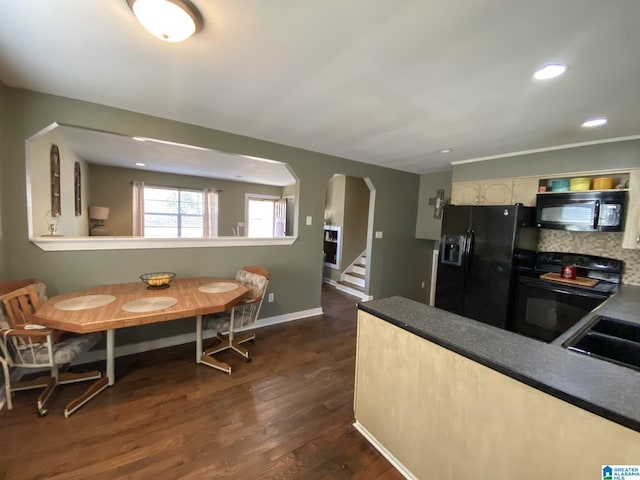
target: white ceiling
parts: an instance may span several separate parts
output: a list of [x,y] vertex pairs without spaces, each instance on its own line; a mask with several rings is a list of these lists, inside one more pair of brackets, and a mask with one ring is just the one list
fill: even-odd
[[203,148],[146,138],[135,139],[127,136],[106,132],[66,125],[58,125],[46,131],[54,131],[64,144],[90,163],[118,167],[223,179],[276,186],[286,186],[296,184],[296,179],[284,163],[267,159],[227,153]]
[[[0,79],[7,85],[94,102],[416,173],[447,169],[451,162],[640,134],[640,63],[637,52],[640,43],[640,0],[449,0],[192,0],[205,18],[204,30],[182,44],[170,44],[156,39],[142,29],[124,0],[0,0]],[[549,62],[564,62],[571,67],[563,77],[545,82],[531,80],[535,69]],[[579,128],[584,119],[605,115],[610,123],[598,129]],[[452,147],[453,153],[439,154],[438,150]]]

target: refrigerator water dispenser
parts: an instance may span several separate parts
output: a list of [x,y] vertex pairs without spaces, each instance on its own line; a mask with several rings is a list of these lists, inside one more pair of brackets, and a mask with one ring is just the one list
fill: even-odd
[[442,240],[442,254],[441,263],[445,264],[461,266],[462,264],[465,236],[461,235],[443,235]]

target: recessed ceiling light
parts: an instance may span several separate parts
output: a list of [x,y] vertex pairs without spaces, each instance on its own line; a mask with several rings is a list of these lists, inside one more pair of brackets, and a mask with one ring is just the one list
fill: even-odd
[[137,162],[139,163],[135,163],[136,166],[144,167],[147,165],[144,163]]
[[582,127],[589,128],[601,126],[606,124],[608,120],[604,117],[596,117],[598,118],[593,118],[586,121],[582,124]]
[[565,73],[568,67],[563,64],[551,64],[543,66],[534,73],[534,78],[541,80],[545,80],[557,77]]
[[450,148],[446,148],[438,151],[440,152],[438,153],[444,154],[451,153],[452,151],[452,149]]
[[189,0],[127,0],[130,7],[144,28],[157,38],[169,42],[180,42],[185,40],[202,28],[203,22],[202,16],[195,6]]

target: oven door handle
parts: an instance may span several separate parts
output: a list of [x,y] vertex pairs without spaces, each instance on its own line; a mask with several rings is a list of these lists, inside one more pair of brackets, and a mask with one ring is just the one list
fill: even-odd
[[600,208],[600,200],[596,200],[595,203],[594,207],[594,211],[593,230],[597,230],[599,224]]

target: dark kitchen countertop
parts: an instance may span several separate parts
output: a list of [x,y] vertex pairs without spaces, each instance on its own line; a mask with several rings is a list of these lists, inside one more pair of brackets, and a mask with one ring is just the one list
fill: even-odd
[[398,296],[358,303],[360,309],[441,346],[551,395],[636,431],[640,432],[640,372],[579,353],[568,350],[561,345],[564,340],[580,329],[596,315],[604,315],[640,323],[640,286],[622,285],[617,293],[559,338],[549,344],[498,328],[411,300]]

